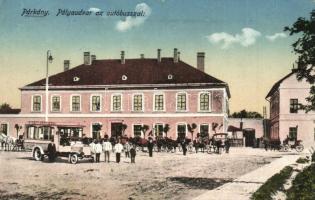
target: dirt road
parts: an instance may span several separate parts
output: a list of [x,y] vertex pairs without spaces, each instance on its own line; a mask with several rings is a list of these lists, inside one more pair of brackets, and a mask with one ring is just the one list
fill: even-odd
[[260,149],[238,148],[232,148],[230,154],[224,154],[220,155],[203,153],[191,153],[184,157],[180,152],[176,153],[155,153],[153,158],[148,157],[147,153],[138,153],[136,160],[136,164],[131,164],[129,159],[123,158],[120,164],[114,163],[114,154],[111,155],[112,162],[108,163],[102,162],[103,156],[100,163],[81,162],[75,165],[68,164],[66,160],[58,159],[56,163],[38,162],[31,159],[31,153],[27,152],[8,152],[0,151],[0,199],[109,199],[113,200],[140,199],[190,199],[199,195],[208,190],[215,188],[255,169],[281,156],[280,152],[266,152]]

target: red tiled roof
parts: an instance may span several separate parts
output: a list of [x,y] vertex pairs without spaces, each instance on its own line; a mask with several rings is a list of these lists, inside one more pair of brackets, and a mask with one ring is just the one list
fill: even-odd
[[[49,77],[49,84],[53,86],[80,86],[87,85],[91,86],[96,85],[117,85],[140,84],[176,84],[199,83],[205,83],[214,84],[228,88],[226,83],[199,70],[181,61],[174,63],[173,58],[163,58],[160,63],[155,59],[126,59],[125,64],[121,64],[120,59],[104,60],[96,60],[90,65],[80,65],[69,70]],[[32,83],[26,86],[45,86],[45,79],[43,79]],[[79,81],[75,82],[73,78],[78,76]],[[128,78],[125,80],[121,80],[124,74]],[[172,75],[173,79],[168,79],[168,75]]]

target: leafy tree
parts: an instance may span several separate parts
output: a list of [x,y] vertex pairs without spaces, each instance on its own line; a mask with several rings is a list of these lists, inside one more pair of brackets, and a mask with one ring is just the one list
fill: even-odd
[[149,126],[147,125],[142,125],[141,127],[141,131],[142,131],[144,135],[144,139],[145,139],[146,133],[149,129]]
[[124,135],[125,131],[126,130],[128,126],[126,124],[122,124],[121,127],[122,135]]
[[95,130],[96,135],[93,135],[93,138],[98,139],[100,139],[100,130],[102,129],[102,125],[98,123],[97,123],[93,125],[93,129]]
[[297,41],[292,44],[293,51],[298,57],[295,62],[297,67],[294,71],[296,74],[297,80],[302,81],[300,80],[304,79],[311,84],[312,84],[309,97],[306,98],[307,104],[305,105],[300,105],[300,108],[305,110],[307,112],[315,109],[315,86],[313,85],[315,82],[315,75],[314,71],[315,63],[315,10],[312,10],[310,14],[310,18],[308,19],[301,17],[297,19],[291,27],[285,27],[283,31],[288,31],[290,35],[298,35]]
[[257,112],[253,111],[255,112],[251,111],[247,111],[244,109],[239,112],[235,112],[229,117],[238,118],[263,118],[261,114]]
[[198,127],[197,126],[195,123],[190,124],[192,125],[188,124],[187,126],[188,130],[191,134],[192,137],[190,138],[193,139],[194,130]]
[[165,134],[167,138],[167,133],[169,132],[170,128],[169,124],[165,124],[163,128],[163,131]]
[[0,112],[4,112],[12,110],[12,108],[8,103],[4,103],[0,105]]

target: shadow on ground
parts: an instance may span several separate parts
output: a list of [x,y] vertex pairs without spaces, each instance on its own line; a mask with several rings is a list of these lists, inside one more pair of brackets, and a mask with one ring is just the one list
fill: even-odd
[[200,189],[211,190],[216,188],[224,184],[232,181],[233,179],[212,178],[208,178],[190,177],[169,177],[166,179],[173,182],[177,182],[183,184],[187,187],[193,189]]

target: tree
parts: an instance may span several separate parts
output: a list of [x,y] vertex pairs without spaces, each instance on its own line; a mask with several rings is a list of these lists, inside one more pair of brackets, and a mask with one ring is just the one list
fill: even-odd
[[0,105],[0,113],[12,110],[12,108],[8,103],[4,103]]
[[197,127],[198,126],[194,123],[190,124],[192,125],[188,124],[187,126],[188,130],[191,134],[191,138],[193,141],[193,137],[194,131]]
[[142,131],[144,135],[144,139],[145,139],[146,133],[149,129],[149,126],[147,125],[142,125],[141,127],[141,131]]
[[97,124],[93,124],[93,130],[96,132],[93,132],[93,139],[100,139],[100,130],[102,129],[102,125],[99,123],[95,123]]
[[167,136],[168,131],[169,133],[170,128],[169,124],[165,124],[163,128],[163,133],[164,131],[166,138]]
[[125,131],[126,130],[128,126],[126,124],[122,124],[121,126],[122,136],[124,135]]
[[237,118],[263,118],[261,114],[257,112],[253,111],[247,111],[244,109],[238,112],[234,112],[230,117]]
[[292,71],[296,73],[297,80],[300,81],[304,79],[312,85],[310,89],[310,95],[306,98],[307,104],[305,105],[300,105],[300,109],[302,109],[308,112],[315,109],[315,87],[313,84],[315,83],[315,75],[314,71],[315,63],[315,10],[312,10],[310,14],[310,18],[308,19],[300,17],[291,27],[285,27],[283,31],[288,31],[290,35],[299,35],[297,41],[292,44],[293,49],[294,53],[299,56],[295,62],[297,68]]

